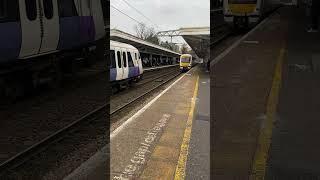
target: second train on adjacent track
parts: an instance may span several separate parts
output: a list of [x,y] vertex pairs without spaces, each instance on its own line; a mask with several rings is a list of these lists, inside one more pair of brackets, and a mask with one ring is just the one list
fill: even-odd
[[236,29],[242,27],[247,28],[251,27],[255,25],[263,19],[264,17],[277,8],[281,6],[281,1],[279,0],[224,0],[223,3],[224,15],[224,19],[226,23],[227,23]]

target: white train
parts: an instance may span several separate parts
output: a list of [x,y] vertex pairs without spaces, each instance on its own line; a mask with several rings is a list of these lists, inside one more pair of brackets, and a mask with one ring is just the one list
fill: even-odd
[[224,18],[225,22],[235,28],[244,27],[251,27],[255,25],[260,21],[269,13],[274,10],[281,5],[280,0],[224,0],[223,3],[224,14]]
[[[31,87],[34,87],[35,82],[40,82],[39,78],[46,76],[52,77],[51,71],[53,67],[65,66],[63,64],[70,61],[71,58],[61,58],[68,56],[79,57],[85,55],[85,57],[95,57],[93,58],[84,58],[89,60],[99,59],[103,59],[104,44],[105,44],[104,38],[106,34],[105,27],[106,11],[104,0],[0,0],[0,97],[13,96],[18,96]],[[53,71],[57,72],[58,67]],[[60,78],[50,78],[54,80]],[[19,93],[14,92],[19,91]]]
[[59,51],[82,47],[89,44],[93,44],[105,36],[103,11],[101,1],[99,0],[15,0],[2,0],[0,5],[1,9],[0,20],[0,62],[5,62],[12,61],[16,59],[25,59],[58,52]]
[[143,72],[143,68],[141,58],[138,49],[131,45],[114,41],[110,41],[110,80],[113,85],[115,84],[119,85],[126,84],[133,81],[138,81],[142,78]]

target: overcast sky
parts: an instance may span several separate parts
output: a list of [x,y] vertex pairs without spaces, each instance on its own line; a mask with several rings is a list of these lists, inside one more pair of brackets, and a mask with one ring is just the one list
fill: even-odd
[[[147,24],[149,26],[154,27],[156,31],[160,31],[178,29],[182,27],[210,26],[210,0],[110,0],[110,4],[124,13],[135,19],[140,22]],[[134,35],[135,35],[135,31],[134,26],[138,23],[114,9],[115,8],[111,7],[110,27],[118,29]],[[152,23],[124,2],[126,1],[137,9],[152,21]],[[183,42],[183,40],[179,38],[176,38],[172,41],[179,42]]]

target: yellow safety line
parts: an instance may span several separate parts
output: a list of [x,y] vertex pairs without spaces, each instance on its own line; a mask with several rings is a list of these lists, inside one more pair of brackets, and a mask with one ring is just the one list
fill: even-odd
[[256,180],[264,180],[266,169],[267,158],[272,136],[273,122],[274,124],[277,109],[279,93],[281,87],[282,73],[282,67],[285,51],[283,47],[280,51],[280,55],[278,57],[275,71],[272,84],[271,90],[268,99],[266,111],[266,118],[264,124],[264,125],[260,130],[260,132],[259,137],[252,168],[251,179]]
[[194,111],[196,99],[198,91],[198,87],[199,77],[198,75],[197,79],[192,100],[188,118],[185,131],[184,130],[184,135],[182,144],[181,145],[179,158],[177,166],[176,165],[175,178],[173,179],[178,180],[185,179],[185,172],[187,159],[188,153],[189,144],[191,135],[192,128],[192,124]]

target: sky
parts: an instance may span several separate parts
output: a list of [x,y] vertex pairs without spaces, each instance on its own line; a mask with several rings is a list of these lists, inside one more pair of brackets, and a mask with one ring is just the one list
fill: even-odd
[[[156,31],[174,30],[183,27],[189,27],[210,26],[210,0],[110,0],[110,5],[112,6],[110,12],[110,29],[115,28],[128,33],[135,35],[135,26],[140,22],[145,24],[150,27],[154,27]],[[184,43],[183,37],[173,38],[173,42],[178,43]],[[133,20],[113,8],[113,7],[117,8],[124,13],[135,19]],[[131,7],[125,3],[125,1],[141,12],[144,16],[140,14]],[[168,40],[170,43],[170,37],[166,38],[161,38],[162,41]],[[143,17],[146,16],[147,18]],[[138,22],[134,21],[137,20]]]

